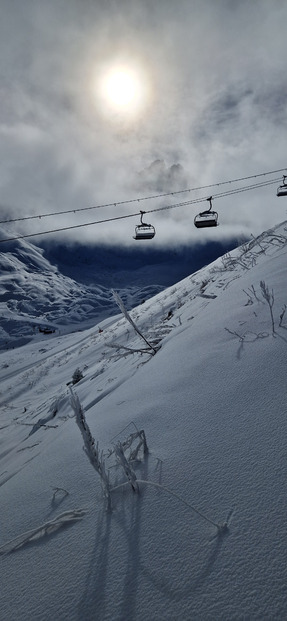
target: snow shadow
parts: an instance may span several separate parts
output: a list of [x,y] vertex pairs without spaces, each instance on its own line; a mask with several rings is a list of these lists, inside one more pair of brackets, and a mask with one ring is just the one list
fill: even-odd
[[[140,494],[136,494],[127,486],[121,491],[117,490],[112,496],[113,511],[108,512],[104,506],[99,515],[96,530],[96,538],[92,553],[84,591],[78,605],[78,619],[105,619],[107,612],[110,582],[110,574],[115,567],[110,567],[109,560],[114,557],[114,552],[111,548],[113,531],[116,527],[117,534],[122,533],[122,542],[126,552],[119,560],[118,574],[121,576],[122,594],[118,604],[118,618],[125,619],[136,619],[136,608],[138,599],[139,575],[141,564],[141,533],[142,505],[146,491],[141,489]],[[148,478],[148,456],[139,465],[141,478]]]
[[106,606],[106,594],[108,575],[108,568],[110,543],[112,523],[113,518],[112,513],[107,511],[104,506],[99,514],[96,526],[96,537],[94,546],[91,555],[91,559],[88,570],[84,591],[78,605],[78,617],[79,621],[86,620],[93,618],[105,618]]

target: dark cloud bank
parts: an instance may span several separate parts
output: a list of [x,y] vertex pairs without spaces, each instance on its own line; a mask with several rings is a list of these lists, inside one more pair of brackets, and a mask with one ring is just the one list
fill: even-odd
[[41,246],[44,250],[44,255],[52,264],[57,265],[61,273],[85,284],[98,283],[109,288],[135,286],[145,287],[150,285],[169,286],[195,272],[238,245],[238,240],[233,238],[226,242],[220,242],[212,241],[206,244],[195,244],[189,247],[180,247],[176,249],[155,249],[151,246],[143,248],[132,248],[97,246],[84,246],[80,244],[69,245],[56,243],[42,243]]

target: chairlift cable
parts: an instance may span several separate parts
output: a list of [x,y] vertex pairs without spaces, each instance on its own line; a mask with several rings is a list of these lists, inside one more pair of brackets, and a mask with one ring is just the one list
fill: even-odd
[[[248,176],[230,180],[202,186],[180,190],[159,194],[120,201],[115,201],[108,203],[92,206],[47,213],[30,216],[24,216],[0,221],[0,224],[6,224],[10,223],[43,218],[80,212],[99,209],[116,206],[126,205],[137,202],[141,202],[149,200],[153,200],[166,197],[195,191],[202,190],[243,181],[273,174],[285,171],[287,167],[280,169],[266,172]],[[271,184],[274,181],[270,181]]]
[[[4,239],[0,239],[0,243],[13,241],[33,237],[59,232],[105,223],[129,218],[138,217],[139,213],[137,211],[136,213],[128,214],[91,222],[79,224],[33,233],[26,234]],[[278,179],[274,180],[274,179],[244,187],[212,195],[212,199],[221,198],[259,188],[278,183]],[[190,205],[202,203],[209,199],[209,196],[200,198],[164,206],[147,210],[143,213],[153,213]]]

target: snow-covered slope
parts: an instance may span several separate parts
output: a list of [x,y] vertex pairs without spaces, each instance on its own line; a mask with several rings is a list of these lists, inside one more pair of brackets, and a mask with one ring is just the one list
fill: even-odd
[[[142,351],[146,346],[123,315],[108,319],[96,327],[81,333],[58,336],[44,344],[33,342],[0,355],[1,387],[1,566],[2,572],[1,613],[5,621],[85,619],[130,620],[285,619],[287,606],[286,585],[286,443],[287,421],[286,394],[287,302],[286,277],[287,229],[285,222],[133,309],[130,316],[149,342],[159,348],[155,356]],[[70,402],[70,383],[77,367],[84,377],[72,387],[83,407],[90,430],[104,452],[105,465],[110,468],[112,511],[108,513],[97,473],[82,450],[83,442]],[[132,464],[139,483],[139,493],[133,492],[109,451],[116,442],[143,428],[150,453]]]
[[[28,343],[32,340],[40,340],[49,334],[64,334],[93,326],[98,322],[117,313],[117,308],[112,295],[112,289],[118,290],[128,309],[138,305],[198,268],[208,263],[208,258],[214,258],[238,245],[234,238],[223,243],[213,242],[199,245],[194,248],[182,248],[178,250],[160,251],[145,246],[134,250],[101,246],[91,247],[80,244],[66,245],[44,242],[42,247],[35,246],[23,239],[2,243],[0,249],[0,349],[7,349]],[[1,231],[1,240],[7,239],[12,233]]]
[[[89,327],[99,321],[117,312],[110,287],[100,284],[89,284],[81,283],[63,274],[45,258],[43,249],[33,245],[24,240],[2,243],[0,257],[0,348],[6,348],[16,347],[35,339],[39,340],[43,334],[55,333],[61,334]],[[121,293],[129,307],[139,304],[142,299],[147,299],[164,288],[155,283],[148,286],[126,285]],[[1,232],[2,240],[8,235]]]

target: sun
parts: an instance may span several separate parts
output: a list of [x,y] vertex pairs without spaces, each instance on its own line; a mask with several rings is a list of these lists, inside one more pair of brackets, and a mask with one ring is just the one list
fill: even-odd
[[107,75],[104,86],[106,97],[110,104],[116,108],[128,107],[134,105],[140,97],[140,85],[136,75],[134,75],[131,71],[124,69],[112,70],[109,75]]
[[102,111],[106,114],[113,114],[132,118],[138,116],[147,103],[148,97],[148,92],[147,81],[142,71],[137,68],[133,68],[123,65],[114,65],[103,71],[98,81],[96,90],[101,106]]

